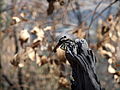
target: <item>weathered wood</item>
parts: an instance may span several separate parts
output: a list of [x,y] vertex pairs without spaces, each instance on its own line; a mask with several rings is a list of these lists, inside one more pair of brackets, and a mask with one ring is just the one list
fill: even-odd
[[71,89],[74,90],[101,90],[101,86],[96,74],[95,69],[96,58],[93,52],[88,46],[86,40],[83,39],[72,41],[68,39],[65,38],[67,37],[63,38],[62,37],[62,41],[60,38],[60,42],[64,41],[66,41],[61,44],[62,45],[57,45],[57,47],[59,46],[63,46],[63,44],[65,48],[64,48],[66,55],[66,57],[70,64],[72,69],[72,76],[74,80],[71,80]]

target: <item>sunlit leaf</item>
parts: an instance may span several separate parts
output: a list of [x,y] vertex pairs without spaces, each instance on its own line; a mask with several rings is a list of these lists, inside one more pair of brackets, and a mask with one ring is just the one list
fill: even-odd
[[32,31],[31,29],[31,33],[36,35],[38,37],[32,42],[37,42],[38,40],[42,41],[44,37],[44,31],[41,29],[37,27],[34,27]]
[[111,66],[113,65],[109,65],[108,68],[108,72],[113,74],[114,73],[117,71]]
[[115,48],[112,44],[108,43],[105,43],[105,47],[109,49],[111,52],[115,52]]
[[20,18],[16,17],[12,17],[12,19],[16,21],[18,23],[21,21]]
[[35,51],[32,49],[34,48],[28,47],[27,51],[29,59],[33,61],[35,61]]

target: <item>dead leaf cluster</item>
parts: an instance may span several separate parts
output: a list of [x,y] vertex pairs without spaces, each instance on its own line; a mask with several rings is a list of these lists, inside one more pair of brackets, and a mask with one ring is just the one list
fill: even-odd
[[[120,32],[120,20],[119,16],[117,17],[113,17],[113,15],[109,15],[109,17],[105,20],[107,21],[99,21],[99,26],[101,27],[99,27],[97,35],[98,39],[99,43],[98,41],[97,47],[99,51],[99,53],[103,56],[108,60],[108,65],[109,63],[108,68],[108,72],[114,75],[114,79],[118,82],[118,76],[120,79],[120,77],[117,73],[116,75],[116,72],[120,72],[120,69],[116,69],[119,67],[114,66],[120,61],[117,57],[119,57],[115,54],[117,54],[117,48],[120,44],[119,42],[120,40],[119,34]],[[115,65],[113,65],[114,63]]]

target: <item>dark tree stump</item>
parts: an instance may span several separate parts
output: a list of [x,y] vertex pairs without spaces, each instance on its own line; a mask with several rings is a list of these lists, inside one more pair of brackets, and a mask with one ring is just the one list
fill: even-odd
[[[74,90],[101,90],[101,86],[96,74],[95,66],[96,62],[96,58],[92,50],[89,48],[87,43],[85,39],[77,39],[74,41],[67,39],[66,38],[65,36],[64,38],[60,39],[59,43],[61,44],[56,47],[61,46],[62,49],[65,50],[67,60],[68,60],[71,66],[72,70],[72,76],[74,80],[71,80],[71,89]],[[62,48],[63,47],[65,48]]]

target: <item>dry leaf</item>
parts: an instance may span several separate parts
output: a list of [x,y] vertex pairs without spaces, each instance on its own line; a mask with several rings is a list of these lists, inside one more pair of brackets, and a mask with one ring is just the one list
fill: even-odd
[[112,74],[116,72],[116,70],[112,67],[111,63],[108,67],[108,72]]
[[109,32],[109,37],[112,38],[113,34],[112,32]]
[[19,54],[15,54],[12,61],[10,61],[12,65],[16,66],[17,68],[18,66],[18,65],[20,62],[20,57],[17,55]]
[[35,61],[35,52],[33,48],[29,47],[27,47],[27,50],[28,56],[31,61]]
[[107,21],[111,26],[113,22],[113,16],[111,15],[110,14],[107,20]]
[[109,32],[110,28],[111,27],[106,26],[102,26],[101,34],[104,35],[108,32]]
[[21,49],[18,53],[14,55],[13,60],[12,59],[11,64],[17,67],[19,66],[20,67],[24,66],[24,63],[28,58],[27,52],[23,49]]
[[98,20],[98,25],[101,26],[103,22],[103,20],[101,19]]
[[100,48],[99,48],[101,55],[105,55],[106,57],[106,55],[110,57],[112,57],[112,53],[107,51]]
[[48,26],[44,28],[44,31],[52,30],[52,26]]
[[114,79],[117,80],[119,78],[118,75],[114,75]]
[[37,63],[40,67],[41,65],[41,59],[39,55],[38,54],[37,52],[36,55],[36,65]]
[[25,13],[20,13],[21,18],[22,17],[25,17]]
[[111,58],[109,58],[108,61],[109,64],[112,64],[113,63],[113,59]]
[[65,4],[65,0],[58,0],[61,6],[63,6]]
[[40,45],[40,41],[39,40],[37,41],[32,43],[31,47],[34,49],[35,48],[39,46]]
[[114,80],[115,79],[117,83],[120,83],[120,77],[119,76],[115,74],[114,76]]
[[58,82],[59,82],[59,84],[65,87],[68,87],[69,83],[67,79],[63,77],[61,77]]
[[19,38],[23,40],[24,41],[25,41],[30,38],[30,33],[29,35],[28,30],[24,29],[26,30],[21,30],[19,36]]
[[120,31],[117,32],[119,39],[120,37]]
[[32,31],[31,29],[31,33],[36,35],[37,36],[36,40],[35,38],[33,42],[36,42],[40,40],[41,42],[43,40],[44,36],[44,31],[41,29],[37,27],[34,27]]
[[17,65],[21,68],[24,67],[24,63],[21,63]]
[[16,17],[12,17],[11,25],[17,24],[17,23],[21,22],[20,18]]
[[29,38],[30,40],[30,33],[29,35],[28,30],[24,29],[26,30],[21,30],[19,35],[19,39],[22,47],[23,45],[24,42],[25,44],[28,40]]
[[65,53],[65,51],[60,48],[57,48],[57,53],[56,51],[57,56],[60,60],[62,62],[66,62]]
[[34,43],[42,41],[42,39],[38,37],[34,39],[33,42]]
[[48,62],[48,58],[46,56],[42,56],[41,59],[41,64],[43,65],[47,63]]
[[115,47],[109,43],[105,43],[105,45],[104,46],[109,49],[112,53],[115,52]]
[[111,38],[112,41],[116,42],[117,40],[117,36],[113,35]]
[[76,36],[80,38],[84,38],[86,33],[85,34],[85,30],[84,32],[81,28],[79,29],[78,29],[73,32],[72,33],[76,35]]
[[20,18],[16,17],[12,17],[12,19],[16,21],[18,23],[21,21]]

